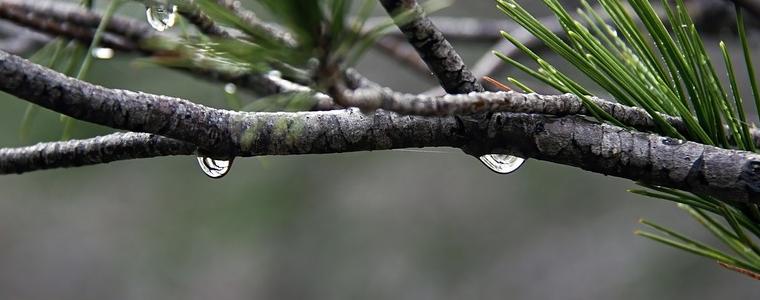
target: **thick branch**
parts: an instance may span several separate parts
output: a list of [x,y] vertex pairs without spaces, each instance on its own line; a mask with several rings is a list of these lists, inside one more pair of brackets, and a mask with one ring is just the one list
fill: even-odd
[[[0,89],[43,106],[79,119],[121,129],[157,134],[201,146],[201,154],[222,158],[237,156],[329,153],[415,147],[440,146],[458,147],[475,156],[491,153],[502,153],[535,158],[578,167],[594,172],[627,178],[651,184],[677,188],[726,200],[760,203],[760,155],[747,152],[729,150],[666,138],[603,124],[597,124],[578,117],[559,117],[506,113],[496,113],[487,119],[449,116],[443,117],[402,116],[380,110],[368,116],[354,110],[290,113],[244,113],[213,109],[176,98],[105,88],[69,78],[5,53],[0,53]],[[12,160],[9,153],[22,157],[46,156],[39,149],[55,149],[65,142],[22,150],[4,150],[2,160]],[[18,172],[18,166],[3,172]],[[193,151],[187,147],[185,152],[172,154],[187,154]],[[73,159],[81,163],[88,159]]]
[[[512,92],[487,92],[438,96],[415,95],[396,92],[388,88],[384,88],[372,83],[364,83],[362,88],[344,91],[344,99],[346,105],[353,107],[358,107],[365,111],[371,111],[377,109],[383,109],[403,114],[424,116],[469,115],[492,112],[502,112],[544,114],[559,116],[576,115],[593,116],[579,98],[572,94],[555,95],[527,94]],[[623,124],[641,131],[649,131],[656,132],[660,129],[655,121],[644,109],[627,106],[595,97],[589,97],[588,100]],[[658,112],[659,116],[685,136],[690,135],[684,121],[680,118],[664,114]],[[751,133],[754,143],[760,147],[760,131],[756,129],[751,129]],[[730,129],[726,128],[726,134],[731,135]]]
[[[277,154],[325,153],[430,146],[446,146],[459,147],[476,156],[488,153],[504,153],[536,158],[579,167],[592,171],[642,181],[646,183],[682,189],[727,200],[759,202],[760,157],[752,153],[728,150],[631,131],[608,125],[592,123],[582,118],[498,113],[487,119],[477,119],[465,117],[405,117],[382,111],[366,116],[354,110],[316,113],[240,113],[213,109],[170,97],[103,88],[68,78],[4,53],[0,53],[0,89],[49,108],[80,119],[116,128],[154,133],[200,145],[203,153],[219,157]],[[3,150],[0,157],[19,160],[27,154],[45,156],[45,149],[65,148],[76,155],[78,146],[63,147],[66,141],[17,150]],[[181,151],[163,147],[167,154]],[[26,165],[38,166],[42,158]],[[159,145],[173,141],[160,139]],[[423,44],[416,48],[424,52]]]
[[[246,155],[276,155],[343,152],[429,146],[448,146],[459,147],[476,156],[486,153],[505,153],[540,159],[582,168],[590,171],[688,191],[734,201],[760,202],[760,155],[741,151],[735,151],[636,132],[605,124],[594,124],[580,118],[571,117],[557,118],[547,116],[503,113],[497,114],[483,127],[462,125],[453,117],[432,118],[418,117],[402,117],[382,110],[370,116],[349,110],[345,111],[293,113],[255,113],[248,117],[248,142],[240,145],[247,147]],[[24,148],[0,151],[0,173],[29,171],[44,168],[91,164],[119,159],[176,154],[193,154],[193,147],[165,139],[156,141],[156,149],[142,150],[145,143],[140,136],[134,146],[139,147],[141,155],[129,156],[125,154],[135,150],[120,142],[124,136],[109,136],[99,139],[115,141],[113,145],[103,146],[89,141],[59,142]],[[102,156],[108,149],[122,156]]]
[[438,79],[441,85],[447,93],[452,94],[468,93],[475,91],[479,92],[484,90],[477,80],[467,68],[459,55],[430,20],[426,17],[424,12],[417,2],[412,0],[380,0],[381,3],[387,12],[393,16],[397,16],[401,13],[409,13],[413,16],[410,22],[397,24],[408,40]]
[[[536,115],[515,118],[511,115],[496,114],[489,123],[486,131],[493,142],[498,140],[506,153],[580,167],[593,172],[625,178],[656,185],[663,183],[667,186],[699,194],[713,196],[724,201],[759,202],[760,198],[760,155],[750,152],[730,150],[633,131],[606,124],[590,125],[586,120],[576,117],[552,118]],[[484,149],[465,149],[465,151],[481,154],[494,152],[487,142]]]
[[[359,83],[370,87],[345,92],[350,105],[372,110],[380,108],[404,114],[419,115],[470,115],[487,112],[516,112],[549,114],[558,116],[571,115],[589,115],[585,107],[578,98],[570,94],[559,95],[522,94],[513,92],[481,93],[472,93],[464,95],[448,95],[441,97],[431,97],[398,93],[386,88],[380,88],[369,83]],[[0,74],[9,79],[0,84],[0,88],[23,98],[31,100],[24,94],[33,94],[40,98],[37,103],[46,107],[69,114],[76,118],[82,114],[91,114],[98,110],[105,110],[100,113],[102,120],[98,121],[88,120],[112,127],[116,125],[110,116],[116,110],[122,110],[121,103],[113,103],[114,107],[109,108],[85,98],[76,98],[71,96],[88,95],[94,93],[107,93],[98,97],[97,101],[111,101],[122,98],[127,98],[134,94],[156,102],[176,101],[175,98],[108,89],[72,79],[12,55],[2,54],[0,58]],[[657,129],[655,122],[643,109],[623,105],[592,97],[590,99],[602,109],[624,124],[645,131],[653,131]],[[309,91],[307,87],[297,85],[278,78],[274,75],[263,75],[280,89],[272,93]],[[323,94],[315,94],[318,108],[329,109],[333,107],[330,98]],[[682,132],[687,133],[683,120],[671,116],[661,115],[667,121]],[[48,103],[56,96],[64,99],[67,103]],[[146,131],[140,128],[118,128],[135,131]],[[760,141],[760,133],[752,132],[756,139]],[[124,114],[134,115],[134,112],[120,112],[119,115]],[[353,79],[362,82],[362,77]],[[76,100],[76,105],[68,103]],[[188,102],[191,107],[196,105]],[[350,72],[355,77],[359,76]]]

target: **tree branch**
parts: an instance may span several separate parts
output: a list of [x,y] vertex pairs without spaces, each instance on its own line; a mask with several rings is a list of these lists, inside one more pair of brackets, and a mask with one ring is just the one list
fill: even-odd
[[396,17],[398,27],[405,35],[408,40],[435,75],[446,92],[450,94],[457,94],[484,91],[483,87],[466,67],[463,61],[443,35],[427,17],[417,2],[412,0],[380,0],[381,4],[391,16],[397,16],[403,12],[412,14],[411,21],[406,23],[400,23]]
[[[350,105],[360,107],[366,110],[381,108],[406,114],[437,115],[482,112],[489,108],[499,111],[542,113],[559,115],[574,114],[587,114],[574,97],[552,98],[539,98],[527,104],[522,98],[511,98],[503,99],[490,96],[474,95],[466,97],[442,98],[422,97],[397,93],[374,86],[357,93],[362,97],[350,97],[354,100]],[[97,27],[101,17],[95,13],[83,11],[77,8],[65,5],[53,5],[44,3],[30,3],[11,0],[0,4],[0,13],[17,11],[22,12],[15,15],[27,16],[28,24],[35,25],[44,17],[67,22],[73,21],[78,25]],[[268,95],[299,91],[307,91],[307,87],[298,85],[270,74],[230,74],[213,70],[193,69],[193,72],[201,76],[213,78],[225,82],[231,82],[241,86],[253,87],[260,95]],[[600,100],[597,103],[609,113],[619,117],[623,123],[644,130],[654,130],[651,119],[642,110]],[[134,44],[141,45],[143,40],[158,34],[142,22],[115,17],[107,27],[113,33],[122,34],[134,40]],[[328,95],[319,94],[314,97],[315,103],[314,110],[323,110],[337,108]],[[666,116],[674,126],[684,131],[682,122],[676,118]],[[548,101],[563,109],[544,109],[553,105],[541,105],[542,101]],[[76,26],[61,26],[70,29],[76,29]],[[489,99],[489,105],[483,105],[485,99]],[[373,99],[383,103],[378,105]],[[143,47],[144,52],[151,51]],[[362,85],[373,85],[369,82]],[[449,99],[460,99],[455,101]]]
[[[0,51],[0,89],[32,102],[79,119],[121,129],[159,134],[168,138],[155,137],[154,150],[143,150],[122,146],[118,159],[163,154],[195,154],[195,144],[200,147],[201,154],[222,158],[236,156],[326,153],[432,146],[458,147],[475,156],[491,153],[503,153],[535,158],[583,168],[590,171],[637,180],[650,184],[676,188],[728,200],[760,203],[760,156],[749,152],[729,150],[671,139],[603,124],[597,124],[580,117],[557,117],[508,113],[493,113],[489,118],[400,116],[382,110],[368,116],[354,110],[290,113],[244,113],[213,109],[176,98],[106,88],[69,78]],[[120,145],[118,139],[126,136],[113,135],[99,140],[51,143],[0,152],[4,172],[61,166],[51,149],[67,149],[65,153],[89,158],[68,158],[80,163],[110,161],[106,152],[85,149],[110,149],[96,145]],[[136,134],[134,147],[146,147],[146,137]]]
[[185,0],[185,1],[180,2],[178,12],[197,28],[201,32],[207,35],[215,37],[229,37],[232,35],[223,28],[219,26],[207,15],[198,7],[194,0]]
[[[222,158],[236,156],[323,153],[431,146],[447,146],[458,147],[476,156],[488,153],[503,153],[536,158],[579,167],[592,171],[736,201],[758,202],[760,182],[760,157],[755,154],[712,147],[669,139],[603,124],[596,124],[577,117],[560,118],[537,115],[497,113],[488,118],[448,117],[403,117],[381,110],[368,117],[353,110],[344,111],[292,113],[243,113],[213,109],[176,98],[104,88],[70,78],[6,53],[0,53],[0,89],[43,106],[79,119],[121,129],[152,133],[200,145],[202,154]],[[7,156],[23,157],[18,153],[39,153],[51,147],[46,145],[20,151],[4,151]],[[61,143],[53,143],[52,147],[61,147]]]
[[[460,17],[429,17],[431,21],[443,35],[450,39],[481,40],[489,41],[503,38],[498,33],[506,28],[511,28],[515,26],[514,22],[504,19],[487,19]],[[384,23],[388,20],[387,17],[371,17],[365,23],[365,28],[372,28]],[[396,36],[403,37],[402,32],[390,32],[388,36]]]
[[243,7],[240,1],[234,0],[215,0],[217,4],[231,11],[238,18],[256,31],[264,33],[285,45],[294,47],[298,44],[292,34],[274,25],[262,21],[257,17],[253,11],[248,10]]
[[195,153],[196,147],[191,144],[162,137],[157,135],[141,133],[115,133],[110,135],[83,140],[74,140],[50,143],[42,143],[32,146],[17,148],[0,148],[0,174],[23,173],[36,170],[71,167],[99,164],[128,159],[145,158],[174,155],[189,155]]
[[[84,43],[89,43],[101,18],[100,14],[71,5],[57,3],[37,2],[32,3],[18,0],[5,0],[0,3],[0,17],[16,23],[22,26],[46,33],[78,40]],[[146,41],[150,39],[166,39],[171,37],[164,34],[158,33],[143,22],[139,22],[132,19],[114,16],[106,28],[107,33],[104,37],[103,44],[121,51],[131,52],[136,51],[149,55],[154,55],[156,51],[147,45]],[[240,87],[249,88],[258,94],[264,96],[287,92],[288,81],[283,79],[273,81],[271,77],[266,74],[252,73],[234,73],[223,70],[196,68],[178,68],[181,70],[199,76],[216,80],[227,83],[234,83]],[[323,102],[315,101],[315,109],[323,109],[327,107]]]

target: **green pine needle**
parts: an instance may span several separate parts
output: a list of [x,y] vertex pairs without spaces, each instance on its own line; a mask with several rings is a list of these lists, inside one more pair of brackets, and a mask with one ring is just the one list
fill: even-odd
[[[623,104],[644,108],[653,118],[662,134],[726,148],[756,151],[751,131],[752,126],[747,119],[732,60],[724,43],[720,43],[730,96],[726,91],[708,54],[705,46],[682,0],[677,0],[674,7],[666,0],[662,1],[664,12],[662,18],[648,0],[630,0],[627,6],[616,0],[597,0],[609,19],[584,0],[575,18],[556,0],[542,0],[557,18],[567,37],[563,39],[553,33],[514,0],[497,0],[497,7],[508,16],[542,41],[551,50]],[[760,235],[760,225],[752,212],[758,210],[755,205],[744,205],[749,209],[737,209],[727,204],[733,199],[719,199],[703,197],[672,189],[646,185],[651,190],[630,190],[634,193],[677,203],[741,258],[734,257],[648,221],[641,222],[666,235],[664,236],[638,231],[637,234],[671,246],[753,272],[760,270],[760,247],[756,244]],[[598,120],[620,125],[612,116],[599,113],[595,105],[586,100],[590,94],[588,90],[555,68],[508,33],[502,32],[503,36],[536,64],[535,69],[500,53],[494,53],[505,62],[561,92],[576,94]],[[744,53],[744,60],[751,83],[755,105],[760,114],[760,92],[752,63],[742,11],[737,8],[738,31]],[[688,132],[684,136],[658,115],[662,113],[679,117],[684,120]],[[707,213],[721,216],[729,226],[722,225]]]

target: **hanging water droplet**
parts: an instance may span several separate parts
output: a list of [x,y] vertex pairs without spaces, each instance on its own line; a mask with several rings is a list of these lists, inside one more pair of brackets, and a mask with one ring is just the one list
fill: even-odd
[[491,170],[497,173],[502,174],[508,174],[515,171],[524,163],[525,159],[518,157],[509,155],[501,154],[487,154],[489,155],[484,155],[478,158],[480,161]]
[[228,173],[230,169],[232,164],[232,160],[218,160],[208,157],[203,157],[199,156],[197,159],[200,166],[203,172],[208,176],[212,178],[216,179],[220,178],[224,176]]
[[155,30],[159,31],[163,31],[173,26],[175,23],[177,15],[177,6],[158,3],[150,5],[146,7],[146,14],[148,22]]
[[233,83],[227,83],[224,87],[224,92],[231,95],[236,93],[237,88],[235,84]]
[[91,55],[96,58],[105,60],[113,58],[114,54],[114,50],[110,48],[101,47],[97,47],[97,48],[92,49]]

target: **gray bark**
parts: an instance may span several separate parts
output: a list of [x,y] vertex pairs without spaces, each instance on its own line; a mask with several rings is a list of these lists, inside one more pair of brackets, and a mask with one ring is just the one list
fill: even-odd
[[[78,119],[145,134],[121,133],[88,140],[45,143],[34,146],[0,151],[0,173],[16,173],[38,169],[99,163],[122,159],[168,155],[200,154],[220,158],[239,156],[329,153],[415,147],[444,146],[457,147],[474,156],[495,153],[509,154],[540,159],[582,168],[590,171],[693,192],[731,201],[760,203],[760,166],[760,157],[753,153],[723,149],[690,142],[684,142],[604,124],[597,124],[577,116],[559,117],[565,114],[584,113],[581,103],[567,95],[557,96],[526,95],[514,93],[475,94],[425,99],[384,90],[379,95],[359,95],[373,89],[364,89],[354,92],[355,99],[365,103],[375,97],[381,99],[372,105],[408,113],[435,115],[440,117],[404,116],[382,110],[366,115],[356,110],[289,113],[244,113],[213,109],[178,98],[105,88],[72,79],[5,53],[0,54],[0,89],[27,100]],[[444,86],[454,93],[482,91],[459,57],[414,1],[388,1],[382,3],[389,11],[412,10],[417,18],[401,28]],[[643,126],[652,126],[651,121],[640,111],[610,103],[606,108],[618,117]],[[40,22],[40,16],[8,5],[11,1],[0,3],[0,13],[30,23]],[[133,42],[138,33],[128,34],[112,27],[113,38]],[[495,110],[525,111],[557,114],[553,116],[504,112],[489,113]],[[74,29],[84,32],[66,32],[84,37],[93,27],[89,25]],[[43,30],[61,30],[47,24]],[[465,115],[486,111],[490,114]]]
[[416,1],[410,0],[380,0],[381,4],[390,15],[395,16],[403,12],[411,12],[412,20],[407,23],[397,23],[398,27],[405,35],[410,44],[415,48],[420,56],[434,74],[445,91],[450,94],[456,94],[485,91],[477,80],[467,68],[459,55],[430,20]]
[[192,144],[166,138],[156,135],[141,133],[115,133],[110,135],[83,140],[72,140],[63,142],[47,143],[41,143],[32,146],[17,148],[0,148],[0,173],[5,174],[15,173],[19,174],[35,170],[81,166],[106,163],[120,160],[155,157],[173,155],[189,155],[195,153],[196,147]]
[[[723,149],[690,142],[684,142],[604,124],[597,124],[578,117],[561,117],[508,113],[495,113],[489,118],[403,116],[381,110],[367,116],[354,109],[324,112],[276,113],[245,113],[214,109],[176,98],[106,88],[69,78],[5,53],[0,54],[0,89],[32,102],[79,119],[119,129],[151,133],[197,145],[201,154],[222,158],[237,156],[332,153],[415,147],[446,146],[457,147],[474,156],[492,153],[514,154],[578,167],[594,172],[636,180],[651,184],[676,188],[733,201],[760,203],[760,156],[749,152]],[[1,166],[26,155],[30,157],[45,156],[43,149],[61,148],[67,141],[18,150],[6,150],[0,154]],[[40,167],[41,158],[34,161],[26,170]],[[2,172],[20,172],[19,163]],[[94,160],[82,157],[78,162]]]

